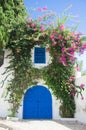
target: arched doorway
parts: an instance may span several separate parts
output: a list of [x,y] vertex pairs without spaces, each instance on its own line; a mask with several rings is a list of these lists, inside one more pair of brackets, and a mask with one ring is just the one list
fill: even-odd
[[52,99],[50,91],[45,87],[44,86],[36,85],[38,86],[34,86],[26,91],[24,98],[23,105],[23,119],[52,119]]

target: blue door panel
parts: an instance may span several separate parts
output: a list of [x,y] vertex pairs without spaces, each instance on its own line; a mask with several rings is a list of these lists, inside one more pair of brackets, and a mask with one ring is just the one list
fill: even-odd
[[[37,112],[36,113],[35,108],[37,110],[37,104],[35,102],[34,104],[29,102],[30,103],[26,102],[28,103],[28,106],[27,105],[27,104],[23,104],[25,105],[28,107],[26,107],[25,107],[23,115],[24,119],[32,119],[36,119],[37,115]],[[28,118],[28,117],[29,117],[30,118]],[[34,118],[32,118],[32,117],[33,117]]]
[[40,103],[39,111],[40,119],[42,116],[42,119],[52,119],[52,110],[51,112],[50,107],[53,107],[51,106],[47,103],[46,104],[44,103]]
[[52,119],[52,100],[50,92],[48,89],[42,86],[36,85],[38,86],[35,86],[27,90],[25,94],[23,106],[23,119]]

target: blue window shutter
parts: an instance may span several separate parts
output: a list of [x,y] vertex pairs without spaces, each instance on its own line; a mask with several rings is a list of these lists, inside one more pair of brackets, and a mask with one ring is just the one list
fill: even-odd
[[41,47],[35,47],[34,50],[34,63],[39,64],[45,64],[46,62],[46,49]]

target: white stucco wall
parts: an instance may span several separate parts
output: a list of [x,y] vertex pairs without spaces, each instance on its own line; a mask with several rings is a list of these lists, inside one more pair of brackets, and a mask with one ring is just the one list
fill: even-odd
[[[81,100],[81,96],[77,97],[79,98],[75,97],[76,109],[75,117],[76,119],[86,123],[86,76],[84,76],[80,77],[80,72],[78,76],[76,73],[76,85],[80,85],[81,83],[85,84],[85,89],[82,94],[83,94],[84,98],[84,100]],[[0,117],[6,117],[11,113],[7,110],[10,109],[10,105],[6,100],[5,102],[5,98],[2,98],[2,95],[7,85],[7,83],[6,81],[3,88],[1,88],[1,83],[0,86]],[[59,119],[60,117],[59,113],[59,109],[60,103],[58,99],[57,101],[54,95],[53,96],[51,89],[50,91],[52,95],[52,107],[53,113],[52,111],[53,119]],[[8,66],[9,62],[9,59],[7,58],[4,58],[4,63],[0,68],[0,82],[4,79],[6,75],[2,75],[2,74],[5,70],[5,67]],[[22,119],[23,107],[22,108],[23,104],[23,99],[22,99],[20,108],[19,109],[19,113],[15,115],[20,119]],[[47,61],[46,66],[50,61],[50,57],[48,51],[46,57],[47,57]],[[47,87],[44,83],[45,82],[41,80],[38,84]],[[42,65],[37,64],[35,65],[34,66],[34,67],[38,67],[39,68],[44,66]],[[9,51],[10,50],[6,50],[5,53],[5,57],[8,55]],[[32,51],[32,62],[33,60],[33,49]]]
[[[7,49],[5,52],[4,59],[4,63],[0,68],[0,117],[7,117],[5,116],[9,115],[9,113],[8,109],[10,109],[10,105],[6,100],[4,97],[6,94],[6,89],[5,89],[7,84],[7,80],[5,83],[3,87],[2,86],[2,82],[1,84],[2,80],[5,80],[3,79],[7,76],[2,74],[6,71],[5,70],[9,63],[9,59],[5,57],[9,54],[9,52]],[[10,77],[9,76],[9,78],[10,78]],[[9,79],[8,78],[8,80],[9,80]]]
[[76,85],[84,84],[85,85],[84,88],[84,92],[83,90],[82,94],[84,98],[83,101],[80,95],[77,97],[75,97],[76,108],[75,119],[76,117],[79,121],[84,122],[86,123],[86,76],[81,76],[83,77],[78,77],[76,80]]
[[[0,117],[6,117],[11,113],[7,110],[10,109],[10,104],[6,101],[5,100],[4,96],[2,99],[3,92],[5,95],[6,87],[8,82],[5,82],[4,86],[5,87],[1,88],[1,83],[0,86]],[[60,103],[58,99],[57,101],[54,95],[53,95],[51,90],[50,90],[52,97],[52,115],[53,119],[59,119],[60,117],[59,113],[59,109]],[[5,57],[11,52],[8,50],[6,50],[5,53],[4,59],[4,63],[0,68],[0,82],[4,79],[6,75],[2,75],[2,74],[5,70],[5,66],[6,68],[9,64],[9,59]],[[50,57],[48,51],[46,54],[46,60],[47,58],[46,64],[42,65],[44,64],[35,64],[34,67],[40,68],[47,65],[50,61]],[[23,100],[22,98],[21,105],[17,114],[16,113],[16,117],[19,117],[17,118],[22,119],[23,113]],[[40,85],[44,86],[48,88],[48,85],[47,87],[42,79],[41,81],[39,81],[38,85]],[[32,49],[32,63],[34,60],[34,52]],[[9,78],[8,81],[10,78],[9,76]]]

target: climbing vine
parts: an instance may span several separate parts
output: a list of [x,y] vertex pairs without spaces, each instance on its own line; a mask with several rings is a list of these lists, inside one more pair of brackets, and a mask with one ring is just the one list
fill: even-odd
[[[61,116],[72,117],[74,116],[75,107],[74,98],[75,95],[81,93],[84,88],[84,85],[82,84],[79,86],[75,86],[74,81],[75,83],[75,70],[74,72],[75,57],[74,53],[76,52],[81,53],[86,49],[86,44],[83,44],[83,42],[84,38],[81,37],[82,33],[77,33],[71,30],[67,27],[66,27],[64,23],[68,19],[67,15],[64,15],[63,19],[59,18],[58,17],[58,21],[55,25],[50,22],[50,26],[48,26],[46,21],[48,21],[50,17],[44,16],[39,18],[35,20],[33,20],[29,17],[26,22],[24,20],[18,23],[14,24],[13,23],[13,28],[11,29],[9,41],[6,47],[6,49],[11,49],[11,53],[7,56],[10,58],[9,65],[6,69],[6,73],[11,72],[12,77],[9,82],[7,87],[7,91],[9,95],[9,97],[8,101],[12,104],[12,109],[11,107],[12,112],[11,115],[15,115],[19,107],[20,103],[21,100],[24,94],[26,89],[37,83],[40,79],[44,79],[49,88],[51,88],[56,97],[61,100],[62,104],[60,108],[61,112]],[[41,69],[34,68],[31,58],[32,54],[31,55],[31,51],[37,44],[41,47],[46,47],[46,49],[49,53],[51,57],[51,63],[45,67]],[[46,11],[46,7],[40,10],[42,11]],[[63,114],[65,110],[66,115],[63,115]]]

